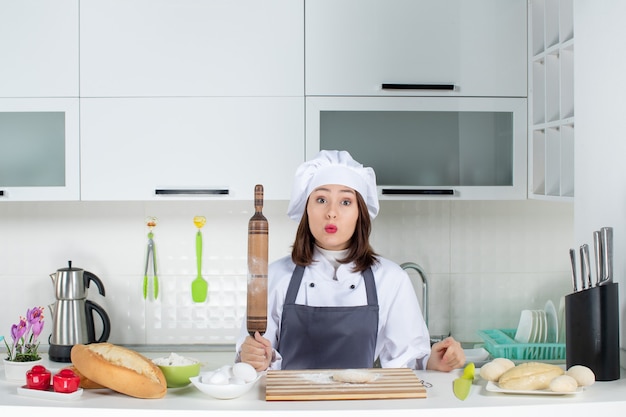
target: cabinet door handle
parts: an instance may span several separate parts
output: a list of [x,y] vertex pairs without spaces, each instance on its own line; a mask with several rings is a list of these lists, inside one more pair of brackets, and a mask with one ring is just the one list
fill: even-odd
[[411,90],[443,90],[452,91],[456,88],[454,84],[412,84],[390,83],[382,83],[382,89],[388,89]]
[[4,190],[0,190],[0,196],[4,196]]
[[230,190],[226,189],[156,189],[155,192],[156,195],[228,195]]
[[440,196],[449,195],[454,195],[455,193],[453,189],[382,189],[382,194],[385,195],[442,195]]

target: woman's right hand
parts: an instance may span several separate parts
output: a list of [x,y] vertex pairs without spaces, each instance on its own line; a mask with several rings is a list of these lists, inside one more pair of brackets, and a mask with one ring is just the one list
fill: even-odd
[[257,372],[266,371],[270,366],[273,354],[273,349],[270,341],[261,336],[259,332],[255,332],[254,338],[248,335],[241,346],[240,356],[241,361],[249,364],[254,367]]

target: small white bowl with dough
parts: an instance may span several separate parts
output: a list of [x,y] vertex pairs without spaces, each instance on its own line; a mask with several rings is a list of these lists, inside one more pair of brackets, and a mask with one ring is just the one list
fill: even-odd
[[233,399],[245,394],[254,386],[261,376],[251,365],[244,363],[237,363],[233,365],[226,365],[209,372],[203,372],[196,377],[190,378],[191,382],[197,389],[206,394],[217,399]]

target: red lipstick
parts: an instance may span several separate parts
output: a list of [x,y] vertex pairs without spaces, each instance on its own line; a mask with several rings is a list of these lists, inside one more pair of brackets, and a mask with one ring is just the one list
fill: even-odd
[[330,224],[325,226],[325,231],[328,233],[336,233],[337,231],[337,226],[335,225]]

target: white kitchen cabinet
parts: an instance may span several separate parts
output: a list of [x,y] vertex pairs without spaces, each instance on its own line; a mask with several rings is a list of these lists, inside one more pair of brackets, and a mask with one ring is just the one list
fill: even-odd
[[14,98],[12,99],[0,99],[0,201],[67,200],[76,200],[80,199],[79,178],[80,172],[79,149],[79,98]]
[[0,97],[77,97],[79,85],[78,70],[78,0],[58,0],[54,1],[42,0],[0,0],[0,55],[2,63],[0,67]]
[[529,160],[529,198],[571,201],[574,196],[574,136],[575,132],[574,115],[574,47],[573,0],[531,0],[529,10],[529,146],[531,158]]
[[304,46],[304,0],[133,0],[82,0],[80,4],[80,78],[81,97],[189,96],[303,96]]
[[375,169],[380,199],[388,200],[443,199],[492,200],[527,199],[527,98],[458,97],[306,97],[306,144],[307,158],[311,158],[321,149],[344,149],[349,151],[356,160]]
[[293,174],[304,158],[304,98],[284,97],[273,98],[253,97],[243,98],[223,97],[219,98],[89,98],[81,99],[81,187],[83,200],[153,200],[186,199],[253,200],[255,184],[264,184],[266,199],[289,199]]
[[[317,0],[306,2],[305,11],[306,96],[354,95],[389,95],[500,96],[527,97],[527,0]],[[383,84],[400,84],[390,89],[382,88]]]

